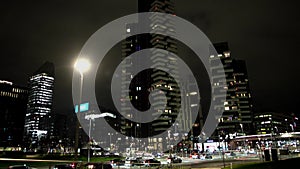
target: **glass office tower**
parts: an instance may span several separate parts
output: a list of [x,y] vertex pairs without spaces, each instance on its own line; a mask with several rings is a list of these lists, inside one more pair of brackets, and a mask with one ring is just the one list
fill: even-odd
[[42,146],[40,142],[42,137],[45,141],[45,139],[50,137],[53,131],[52,118],[53,95],[54,83],[54,63],[46,62],[30,77],[28,82],[29,84],[29,94],[27,107],[27,111],[25,121],[25,136],[24,138],[30,149],[31,148],[37,148],[40,146]]

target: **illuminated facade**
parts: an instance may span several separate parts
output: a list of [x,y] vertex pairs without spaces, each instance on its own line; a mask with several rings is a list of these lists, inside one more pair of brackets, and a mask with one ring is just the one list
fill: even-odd
[[22,135],[24,128],[24,120],[26,112],[26,108],[28,96],[28,88],[20,86],[8,81],[0,80],[0,115],[1,119],[0,128],[0,147],[20,147],[23,142],[23,135]]
[[[214,44],[214,48],[215,48],[218,54],[217,56],[211,54],[210,58],[211,70],[213,74],[212,81],[212,92],[217,91],[222,92],[226,92],[226,100],[221,102],[224,103],[225,109],[222,115],[219,120],[218,130],[219,134],[228,134],[236,132],[249,134],[253,132],[253,116],[251,96],[245,61],[232,58],[231,53],[229,49],[228,45],[225,41],[224,43],[218,43]],[[220,79],[218,73],[222,68],[225,72],[226,82],[225,88]],[[217,59],[221,59],[222,65],[218,65],[216,61]],[[214,99],[218,99],[216,95]]]
[[297,131],[297,124],[298,120],[297,117],[294,116],[293,113],[283,112],[256,112],[254,115],[254,125],[255,123],[256,134],[277,134],[281,133],[292,132]]
[[25,139],[28,143],[28,144],[34,148],[37,146],[41,137],[45,138],[50,137],[53,132],[52,115],[53,96],[54,82],[54,67],[53,63],[47,62],[41,66],[29,79],[29,94],[27,107],[27,111],[25,121]]
[[[145,20],[139,20],[143,26],[148,26],[153,31],[148,34],[145,34],[130,36],[134,29],[141,29],[135,24],[128,24],[124,29],[129,37],[122,41],[122,60],[126,58],[126,62],[123,62],[122,68],[122,86],[121,100],[122,114],[128,115],[121,122],[121,133],[131,136],[144,137],[156,135],[168,130],[173,124],[176,118],[179,113],[181,104],[180,99],[180,95],[179,84],[176,84],[177,76],[171,76],[166,72],[172,72],[176,75],[178,74],[176,57],[174,57],[177,53],[177,47],[176,40],[169,37],[154,33],[160,31],[163,33],[174,33],[175,30],[170,19],[162,18],[154,15]],[[159,0],[141,1],[138,2],[138,12],[159,12],[163,13],[174,14],[174,4],[172,0]],[[133,118],[131,112],[130,104],[140,111],[151,109],[153,116],[162,115],[150,123],[144,124],[136,123],[129,120]],[[151,56],[146,56],[138,60],[132,61],[128,56],[136,52],[148,48],[164,49],[160,50],[150,49]],[[139,64],[139,62],[147,62],[151,63],[151,70],[150,68],[139,73],[135,76],[133,76],[134,68],[133,64]],[[150,149],[158,150],[166,145],[165,138],[159,138],[161,139],[149,140],[149,145],[154,145]],[[157,93],[150,96],[152,99],[150,105],[149,98],[149,93],[155,93],[154,90],[160,90],[164,92],[166,97],[163,96]],[[124,87],[129,84],[129,90]],[[125,97],[127,93],[129,93],[129,98]],[[178,129],[184,127],[178,125]],[[186,118],[184,122],[189,122]]]
[[[167,130],[174,122],[176,118],[179,113],[181,104],[181,97],[179,85],[181,85],[176,83],[179,82],[179,74],[177,62],[175,55],[178,54],[177,47],[177,41],[169,37],[157,33],[165,34],[169,33],[174,35],[175,31],[174,24],[170,18],[163,18],[155,13],[149,18],[152,30],[150,39],[151,47],[155,49],[151,49],[152,53],[150,58],[153,64],[152,67],[154,68],[150,78],[153,79],[152,85],[152,89],[158,89],[165,92],[166,98],[159,95],[155,95],[152,104],[155,110],[154,115],[157,113],[163,116],[152,122],[152,130],[153,134],[158,134]],[[174,6],[174,2],[171,0],[153,0],[149,7],[149,12],[158,12],[171,14],[175,14]],[[173,76],[171,76],[166,72],[173,72]],[[167,103],[165,108],[164,102],[167,97]],[[182,126],[177,126],[181,129],[182,129]],[[158,51],[156,49],[162,49]]]

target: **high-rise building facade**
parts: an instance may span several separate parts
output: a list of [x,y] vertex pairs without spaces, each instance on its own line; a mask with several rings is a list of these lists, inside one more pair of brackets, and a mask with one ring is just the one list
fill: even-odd
[[[121,122],[121,133],[131,136],[144,137],[150,137],[164,132],[172,126],[180,110],[181,102],[180,98],[181,96],[178,81],[178,70],[177,61],[175,56],[177,53],[177,44],[175,40],[168,36],[157,34],[158,30],[162,33],[175,33],[175,29],[172,25],[171,19],[161,17],[154,14],[146,20],[139,20],[139,24],[128,24],[124,29],[129,37],[122,41],[122,60],[126,59],[122,66],[122,74],[121,89],[122,87],[121,100],[122,114],[126,116]],[[148,1],[138,0],[138,12],[158,12],[170,14],[175,14],[174,3],[172,0],[150,0]],[[150,123],[136,123],[130,120],[132,115],[130,105],[132,104],[138,111],[145,111],[151,108],[151,112],[153,116],[161,115]],[[131,65],[143,63],[141,62],[147,62],[151,63],[151,68],[142,71],[135,76],[133,74],[135,67]],[[153,149],[158,150],[166,147],[164,138],[157,138],[159,139],[149,140],[149,144],[153,144]],[[128,57],[130,55],[141,50],[151,48],[149,56],[144,55],[140,58],[133,61],[132,59]],[[148,34],[143,34],[130,36],[134,29],[144,29],[137,25],[141,25],[149,28],[153,31]],[[165,96],[163,96],[158,92],[154,91],[163,91]],[[171,76],[166,72],[173,72],[173,76]],[[179,126],[176,128],[180,129],[185,126]],[[129,93],[129,97],[125,97],[127,93]],[[189,122],[186,118],[184,122]],[[129,85],[129,89],[125,87]],[[136,117],[140,119],[144,117]]]
[[27,111],[25,121],[25,136],[24,138],[26,143],[33,148],[37,148],[37,146],[41,146],[39,142],[41,138],[49,138],[53,133],[52,110],[53,105],[54,75],[55,75],[54,68],[54,64],[50,62],[45,62],[29,79],[28,84],[29,82],[29,94],[27,107]]
[[11,82],[3,80],[0,80],[0,115],[1,119],[0,128],[0,147],[8,147],[12,148],[21,147],[23,142],[23,138],[24,122],[26,111],[28,95],[28,91],[27,87],[19,86],[21,85],[16,85]]
[[[222,101],[224,104],[225,109],[221,117],[219,117],[219,124],[217,129],[218,135],[226,135],[231,134],[236,132],[249,134],[253,132],[253,120],[252,101],[248,78],[246,65],[244,60],[239,60],[235,59],[231,56],[231,52],[226,42],[216,43],[215,42],[214,47],[219,55],[210,55],[210,60],[212,75],[212,92],[226,92],[226,100]],[[221,81],[217,73],[222,71],[220,70],[224,68],[226,80],[226,86],[222,85],[223,81]],[[222,65],[217,64],[216,59],[221,59]]]

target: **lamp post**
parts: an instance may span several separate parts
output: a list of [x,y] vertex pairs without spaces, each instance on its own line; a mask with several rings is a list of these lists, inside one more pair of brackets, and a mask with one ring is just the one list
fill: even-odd
[[259,157],[262,158],[263,161],[265,159],[262,157],[262,153],[261,149],[262,151],[261,144],[261,139],[262,138],[258,137],[259,143],[258,141],[259,147]]
[[277,126],[274,126],[275,130],[276,128],[276,133],[275,137],[276,149],[278,146],[277,137],[279,136],[277,136],[279,132]]
[[[173,133],[174,139],[174,143],[176,144],[178,140],[179,134],[180,133],[175,132],[177,133]],[[176,147],[175,148],[177,149],[174,149],[175,153],[175,155],[178,151],[178,143]]]
[[[292,137],[292,134],[294,134],[294,127],[291,123],[290,125],[292,132],[290,137]],[[292,146],[293,141],[293,137],[292,140],[290,138],[290,143]]]
[[294,132],[294,128],[292,124],[290,124],[290,126],[292,130],[292,132]]
[[111,135],[112,137],[113,133],[108,133],[109,137],[109,148],[111,152]]
[[168,130],[168,138],[167,136],[168,140],[168,147],[169,153],[169,157],[171,157],[171,146],[170,142],[171,136],[171,132],[172,131]]
[[270,137],[271,141],[271,149],[273,146],[273,121],[271,117],[269,117],[269,118],[271,125]]
[[[83,76],[86,71],[90,68],[90,63],[85,59],[79,59],[75,62],[74,67],[80,74],[80,85],[79,94],[78,109],[78,113],[80,113],[80,108],[82,96],[83,79]],[[77,159],[78,153],[77,155],[78,151],[79,134],[79,120],[77,120],[76,124],[75,141],[75,159]]]
[[288,132],[288,128],[287,119],[285,119],[286,127],[286,134]]
[[185,142],[183,149],[183,151],[186,151],[184,152],[186,155],[187,158],[187,151],[185,149],[186,147],[187,142],[186,144],[187,141],[186,141],[188,137],[188,133],[184,133],[184,144]]
[[[240,124],[241,130],[244,136],[245,136],[243,128],[243,124],[241,122]],[[245,144],[245,138],[243,138],[243,145],[244,143],[243,147],[246,148],[246,144],[245,146],[246,142]]]
[[89,124],[88,137],[89,138],[88,145],[88,154],[87,161],[90,162],[90,148],[91,150],[90,145],[90,141],[92,140],[91,137],[91,121],[97,118],[99,118],[103,116],[100,114],[89,114],[85,116],[85,119],[89,120]]

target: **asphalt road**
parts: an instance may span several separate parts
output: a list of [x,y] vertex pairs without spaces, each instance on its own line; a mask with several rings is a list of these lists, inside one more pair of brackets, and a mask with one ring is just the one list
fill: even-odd
[[[186,158],[182,158],[183,162],[179,164],[173,164],[175,169],[176,167],[177,169],[176,165],[182,166],[186,166],[188,168],[198,168],[196,169],[203,168],[222,168],[225,166],[229,166],[232,164],[238,164],[252,162],[262,162],[263,160],[256,157],[256,158],[250,157],[252,158],[247,157],[237,158],[236,159],[232,158],[227,158],[223,160],[220,156],[215,158],[211,159],[205,159],[205,160]],[[31,169],[53,169],[55,162],[63,162],[65,161],[50,160],[46,160],[48,161],[50,165],[42,166]],[[124,169],[133,168],[131,169],[137,168],[137,169],[142,168],[144,168],[139,166],[133,167],[129,167],[122,166],[118,167],[114,167],[114,169]],[[1,160],[4,161],[10,160],[13,161],[22,161],[26,162],[26,159],[5,159],[0,159],[1,164]],[[166,161],[165,159],[160,159],[161,163],[162,161],[163,166],[167,166]],[[286,158],[291,158],[291,156],[282,156],[279,160],[288,159]],[[1,169],[7,169],[7,167],[3,168],[3,166]],[[43,160],[36,160],[39,161],[45,161]]]

